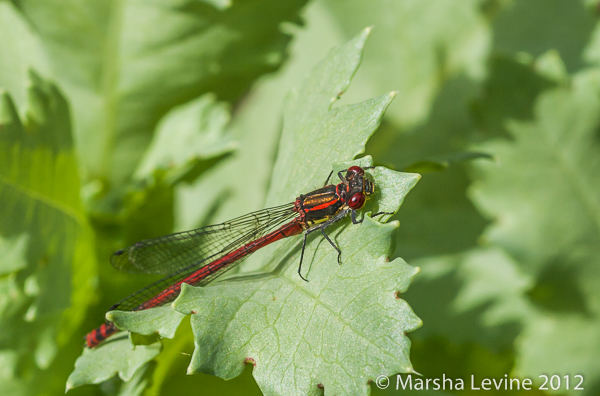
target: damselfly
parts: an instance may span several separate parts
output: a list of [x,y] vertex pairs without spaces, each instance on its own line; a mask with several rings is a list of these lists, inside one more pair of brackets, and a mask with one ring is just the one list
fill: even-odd
[[[350,214],[354,225],[363,221],[356,218],[356,210],[363,208],[367,196],[374,192],[374,183],[365,176],[365,169],[374,168],[353,166],[337,173],[341,183],[334,185],[328,185],[332,172],[327,179],[323,187],[300,196],[291,203],[250,213],[224,223],[141,241],[127,248],[118,250],[112,255],[111,262],[116,269],[129,272],[160,274],[171,274],[164,278],[138,291],[114,305],[108,310],[138,311],[164,305],[175,300],[179,294],[183,283],[195,286],[205,285],[235,266],[260,248],[287,237],[304,233],[298,273],[303,280],[307,281],[301,272],[303,258],[308,235],[318,230],[338,253],[338,261],[341,265],[341,251],[325,232],[326,228]],[[87,347],[92,348],[120,330],[111,322],[107,322],[86,335]],[[372,216],[387,214],[380,212]]]

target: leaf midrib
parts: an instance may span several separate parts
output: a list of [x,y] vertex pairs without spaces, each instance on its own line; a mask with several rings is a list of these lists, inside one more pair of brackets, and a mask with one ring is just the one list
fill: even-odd
[[9,179],[3,175],[0,174],[0,183],[4,184],[8,187],[10,187],[34,201],[42,203],[70,217],[81,227],[83,227],[85,222],[82,216],[72,208],[56,200],[50,198],[36,191],[14,183]]
[[121,1],[117,0],[111,0],[109,7],[111,10],[108,25],[108,30],[107,39],[104,46],[103,60],[102,91],[104,106],[105,121],[102,134],[105,136],[105,142],[103,148],[101,167],[101,175],[108,176],[113,162],[113,155],[116,142],[116,131],[118,99],[117,89],[119,73],[119,41],[121,33],[123,13],[123,6]]
[[[565,156],[564,150],[560,149],[558,142],[553,142],[549,135],[543,131],[542,135],[550,147],[552,147],[554,156],[558,161],[559,167],[568,181],[581,198],[583,205],[590,213],[597,230],[597,235],[600,235],[600,208],[596,204],[593,197],[593,192],[586,187],[587,183],[583,180],[583,172],[578,172]],[[574,125],[574,123],[569,123],[569,125]]]

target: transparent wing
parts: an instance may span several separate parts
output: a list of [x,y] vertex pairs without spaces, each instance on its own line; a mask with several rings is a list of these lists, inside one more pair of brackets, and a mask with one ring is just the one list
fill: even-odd
[[194,270],[202,266],[202,262],[208,260],[212,261],[252,240],[262,237],[270,231],[276,225],[281,225],[298,215],[294,210],[294,202],[280,206],[265,209],[247,214],[223,223],[159,237],[138,242],[131,246],[117,251],[111,256],[111,263],[115,268],[126,272],[156,274],[170,274],[181,270],[193,265]]
[[[158,246],[170,245],[173,236],[184,234],[191,237],[184,239],[175,239],[179,243],[191,240],[198,241],[197,235],[210,235],[212,241],[218,242],[204,245],[201,241],[201,249],[181,248],[176,249],[176,260],[171,257],[164,257],[171,269],[178,268],[175,272],[138,291],[112,306],[110,310],[116,309],[126,311],[149,308],[142,305],[152,301],[152,306],[164,305],[175,300],[179,293],[180,282],[190,275],[211,264],[235,250],[268,234],[294,218],[298,214],[292,211],[293,204],[251,213],[223,224],[206,227],[186,233],[174,234],[152,240],[141,242],[153,242],[131,246],[138,255],[142,250],[151,249],[147,252],[156,251]],[[252,253],[248,253],[231,262],[226,266],[221,266],[216,270],[205,271],[205,275],[198,276],[196,280],[184,282],[193,285],[200,286],[208,283],[225,272],[236,266]],[[136,258],[135,264],[146,263],[156,267],[156,263],[148,259],[138,259],[141,255]],[[165,289],[177,285],[175,290],[171,293],[164,293]],[[225,229],[226,234],[216,233],[215,229]],[[230,235],[236,235],[238,239],[225,239]],[[258,224],[258,227],[249,227],[247,223]],[[124,253],[116,256],[119,260]],[[219,239],[219,235],[224,235],[223,239]],[[187,261],[194,257],[196,261]],[[161,243],[154,242],[159,239]]]

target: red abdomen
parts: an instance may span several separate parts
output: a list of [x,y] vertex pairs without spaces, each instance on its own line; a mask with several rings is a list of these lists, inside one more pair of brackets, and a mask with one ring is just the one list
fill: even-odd
[[119,331],[119,329],[112,322],[108,322],[103,324],[86,335],[86,343],[88,348],[93,348],[95,347],[105,340],[105,339]]

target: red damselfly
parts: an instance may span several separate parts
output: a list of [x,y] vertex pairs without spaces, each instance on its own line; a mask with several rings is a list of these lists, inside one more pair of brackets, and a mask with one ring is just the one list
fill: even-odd
[[[111,262],[116,269],[129,272],[160,274],[171,274],[164,278],[138,291],[114,305],[108,310],[138,311],[164,305],[175,300],[179,294],[183,283],[195,286],[205,285],[235,266],[260,248],[287,237],[304,233],[298,273],[302,279],[306,281],[301,272],[303,258],[308,235],[318,230],[338,253],[338,261],[341,265],[341,251],[325,232],[326,228],[350,214],[354,225],[363,221],[356,218],[356,211],[363,207],[367,196],[374,192],[374,183],[365,176],[365,169],[374,168],[353,166],[337,173],[341,183],[334,185],[328,185],[332,172],[327,179],[323,187],[300,196],[291,203],[250,213],[224,223],[141,241],[127,248],[118,250],[112,255]],[[107,322],[86,335],[87,347],[92,348],[120,330],[111,322]],[[378,212],[374,216],[388,213]]]

